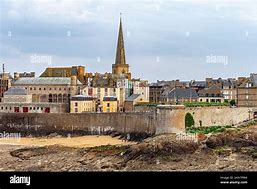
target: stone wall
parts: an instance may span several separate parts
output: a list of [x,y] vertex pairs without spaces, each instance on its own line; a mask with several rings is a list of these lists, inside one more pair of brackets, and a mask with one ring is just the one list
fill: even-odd
[[155,133],[155,119],[153,114],[133,113],[93,113],[71,114],[67,113],[59,114],[36,114],[32,113],[28,114],[22,113],[0,113],[0,131],[18,131],[36,134],[34,133],[48,134],[53,132],[62,133],[72,132],[80,134],[107,134],[112,132],[127,133],[146,133],[151,135]]
[[[156,128],[156,134],[169,133],[176,133],[185,131],[185,115],[189,112],[193,116],[195,123],[195,127],[204,126],[202,127],[219,126],[234,125],[239,124],[254,117],[254,112],[257,112],[256,108],[250,108],[241,107],[237,108],[223,107],[204,107],[186,108],[182,106],[170,105],[157,105]],[[202,125],[200,125],[200,120],[201,122]]]
[[221,126],[237,124],[249,119],[253,118],[253,110],[245,107],[232,108],[228,107],[205,107],[203,108],[197,107],[195,108],[187,108],[185,109],[185,113],[190,112],[193,117],[195,122],[195,126],[198,127],[200,126],[200,121],[202,122],[202,126]]
[[144,112],[114,113],[91,113],[73,114],[65,113],[59,114],[21,113],[0,113],[0,132],[6,131],[7,132],[23,132],[29,134],[48,134],[54,132],[68,134],[66,133],[87,134],[109,134],[113,132],[124,133],[141,133],[150,135],[168,133],[176,133],[185,131],[185,116],[187,112],[191,113],[194,118],[196,128],[200,126],[200,119],[202,122],[202,126],[212,126],[217,125],[221,126],[237,124],[254,117],[253,116],[254,109],[250,109],[241,107],[239,108],[219,107],[193,108],[186,108],[183,106],[171,106],[167,105],[165,106],[158,106],[156,111],[149,113]]

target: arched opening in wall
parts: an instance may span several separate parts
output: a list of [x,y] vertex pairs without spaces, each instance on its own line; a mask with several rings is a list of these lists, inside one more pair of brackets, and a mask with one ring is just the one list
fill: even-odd
[[47,102],[47,96],[45,95],[41,95],[40,98],[40,102]]
[[56,104],[57,100],[57,94],[53,94],[53,102],[55,102]]
[[67,95],[65,94],[63,94],[63,102],[67,102]]
[[53,98],[52,94],[49,94],[48,99],[48,100],[50,103],[53,102]]
[[58,94],[58,102],[61,103],[62,101],[62,94]]

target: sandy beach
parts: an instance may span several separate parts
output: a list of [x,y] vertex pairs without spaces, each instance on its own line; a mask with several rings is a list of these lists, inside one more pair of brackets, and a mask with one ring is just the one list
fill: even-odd
[[36,137],[21,137],[20,139],[16,138],[0,138],[0,145],[8,145],[29,146],[40,146],[55,145],[59,145],[67,147],[74,147],[79,148],[92,147],[104,145],[123,145],[134,144],[134,142],[125,142],[118,138],[118,137],[105,136],[101,136],[91,135],[93,136],[89,136],[69,137],[58,137],[48,138],[44,137],[40,138]]

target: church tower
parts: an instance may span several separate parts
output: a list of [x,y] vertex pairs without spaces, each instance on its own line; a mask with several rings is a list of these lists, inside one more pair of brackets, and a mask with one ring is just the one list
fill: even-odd
[[126,78],[131,79],[131,73],[129,71],[129,65],[127,64],[126,63],[125,51],[123,35],[122,24],[122,20],[120,16],[119,32],[118,37],[118,39],[116,53],[115,64],[112,65],[112,74],[119,75],[124,75]]

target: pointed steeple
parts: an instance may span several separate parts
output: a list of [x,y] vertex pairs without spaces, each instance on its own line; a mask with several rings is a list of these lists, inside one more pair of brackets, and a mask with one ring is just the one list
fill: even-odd
[[127,79],[131,79],[131,73],[129,71],[129,65],[127,64],[126,63],[125,51],[123,35],[122,24],[122,19],[120,14],[120,19],[119,30],[117,46],[116,53],[115,63],[113,64],[112,65],[112,73],[117,76],[121,76],[124,77],[124,75]]
[[123,36],[122,23],[121,12],[120,15],[120,20],[119,29],[118,40],[117,44],[116,55],[115,64],[126,64],[125,52],[124,41]]

